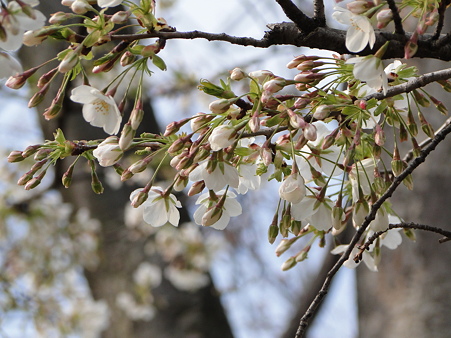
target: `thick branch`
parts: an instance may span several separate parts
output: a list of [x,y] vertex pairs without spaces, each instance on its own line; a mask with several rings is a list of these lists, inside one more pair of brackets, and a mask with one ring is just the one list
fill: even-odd
[[298,28],[304,33],[308,33],[314,30],[316,27],[315,21],[309,17],[304,14],[291,0],[275,0],[280,6],[283,10],[286,16],[295,23]]
[[445,237],[439,240],[440,243],[451,240],[451,232],[444,230],[440,228],[434,227],[428,225],[418,224],[412,222],[408,223],[390,224],[386,230],[375,232],[366,242],[366,243],[359,248],[360,250],[358,254],[354,257],[354,261],[358,262],[361,261],[363,252],[366,250],[368,250],[375,240],[388,231],[395,228],[413,229],[427,231],[436,233],[440,234]]
[[[309,27],[313,28],[309,32],[299,30],[295,23],[282,22],[268,25],[269,31],[267,31],[262,39],[258,39],[247,37],[237,37],[222,33],[218,34],[199,31],[179,32],[164,32],[158,31],[142,34],[115,34],[111,35],[111,40],[117,40],[132,41],[149,38],[176,39],[206,39],[210,41],[222,41],[243,46],[252,46],[262,48],[267,48],[274,45],[291,45],[302,47],[325,49],[342,54],[350,54],[345,45],[346,32],[341,30],[334,29],[326,27],[319,27],[314,23]],[[418,50],[414,57],[423,58],[433,58],[447,61],[451,61],[451,46],[448,42],[451,37],[445,36],[441,39],[436,41],[431,40],[432,35],[426,34],[419,37],[418,46]],[[373,49],[367,47],[358,54],[362,56],[371,54],[382,46],[388,41],[391,41],[384,56],[385,59],[396,58],[403,58],[404,54],[404,48],[406,41],[410,38],[410,34],[402,35],[383,32],[376,32],[376,42]]]
[[334,266],[329,272],[320,290],[304,315],[301,319],[298,330],[296,334],[296,338],[299,338],[303,336],[308,325],[316,310],[327,294],[328,292],[333,278],[345,261],[349,259],[350,254],[371,222],[375,219],[376,214],[379,209],[386,200],[391,197],[394,192],[404,179],[414,171],[420,164],[424,162],[426,158],[436,147],[451,131],[451,125],[448,125],[434,137],[430,144],[422,151],[420,156],[414,159],[402,173],[398,176],[395,179],[387,190],[372,206],[370,212],[366,217],[364,222],[353,237],[347,249]]

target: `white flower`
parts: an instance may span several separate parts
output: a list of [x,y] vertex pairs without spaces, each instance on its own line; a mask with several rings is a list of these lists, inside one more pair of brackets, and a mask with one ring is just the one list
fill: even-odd
[[316,127],[317,133],[317,137],[315,141],[309,141],[306,146],[303,147],[300,152],[302,156],[294,156],[301,175],[309,181],[312,176],[311,167],[318,171],[325,173],[328,176],[336,176],[341,174],[343,171],[336,166],[337,160],[340,164],[343,156],[340,147],[333,145],[328,148],[323,150],[321,147],[325,137],[332,133],[325,123],[321,121],[311,123]]
[[375,41],[375,33],[370,21],[366,16],[360,15],[355,14],[348,10],[340,7],[334,7],[335,12],[332,15],[334,19],[341,23],[349,26],[346,35],[346,48],[351,52],[357,53],[361,51],[369,44],[370,48],[373,48]]
[[228,125],[221,125],[215,128],[214,128],[211,134],[208,139],[210,143],[211,149],[214,151],[218,151],[222,149],[226,148],[234,143],[235,139],[234,135],[236,134],[235,130],[232,126]]
[[[230,217],[234,217],[240,215],[242,212],[242,208],[240,204],[235,200],[236,196],[233,192],[227,190],[227,195],[222,208],[222,212],[218,220],[209,226],[218,230],[223,230],[228,224],[230,220]],[[193,216],[195,222],[200,225],[204,225],[204,222],[207,221],[204,216],[209,208],[214,205],[209,197],[209,193],[204,193],[197,199],[196,204],[200,204],[199,208],[195,212]],[[214,202],[219,201],[225,192],[226,191],[222,190],[217,193],[219,200]]]
[[259,189],[261,182],[261,176],[257,175],[256,171],[258,167],[257,164],[251,164],[243,163],[238,166],[239,178],[239,185],[236,191],[240,194],[246,194],[249,189],[254,190]]
[[376,164],[373,158],[367,158],[352,165],[352,167],[349,173],[349,177],[352,189],[353,201],[356,202],[359,198],[359,187],[361,188],[364,195],[369,195],[371,192],[371,186],[374,181],[374,171]]
[[[160,227],[168,222],[175,226],[178,226],[180,214],[177,208],[181,208],[181,204],[172,193],[167,197],[162,197],[162,187],[155,186],[149,191],[147,200],[138,208],[144,207],[143,220],[154,227]],[[131,193],[130,200],[133,201],[134,197],[143,189],[137,189]]]
[[[377,267],[375,263],[375,261],[373,257],[369,252],[365,250],[362,254],[362,259],[366,266],[372,271],[377,271]],[[360,250],[358,248],[354,247],[349,257],[343,264],[343,266],[347,267],[352,269],[357,267],[360,263],[360,260],[357,264],[354,260],[354,257],[358,254]],[[339,245],[330,252],[333,254],[339,254],[343,253],[347,250],[348,246],[349,245]]]
[[148,321],[155,317],[156,311],[155,307],[151,304],[138,304],[130,293],[124,292],[120,292],[116,297],[116,305],[125,312],[126,316],[132,320],[139,320]]
[[[20,6],[16,1],[13,1],[8,3],[7,14],[3,15],[2,26],[5,30],[6,35],[5,40],[0,40],[0,48],[9,51],[14,51],[20,48],[22,44],[23,35],[25,31],[38,29],[44,26],[46,18],[40,11],[31,8],[31,13],[33,17],[26,15],[22,10]],[[28,5],[34,6],[37,2],[33,2]]]
[[102,127],[107,134],[116,134],[119,130],[122,118],[118,108],[113,98],[104,94],[97,89],[86,85],[82,85],[73,89],[70,99],[75,102],[84,104],[83,109],[83,116],[87,122],[96,127]]
[[122,0],[97,0],[98,6],[102,8],[109,7],[114,7],[119,5],[124,1]]
[[184,291],[195,291],[203,287],[207,286],[210,282],[208,275],[203,272],[195,271],[196,270],[179,269],[172,266],[165,267],[164,276],[178,289]]
[[160,285],[162,280],[162,276],[161,269],[156,265],[146,262],[142,262],[135,271],[133,275],[134,280],[137,285],[146,287],[150,287],[154,288]]
[[121,159],[123,152],[120,148],[118,142],[118,138],[115,136],[110,136],[100,143],[97,147],[93,152],[93,154],[98,160],[100,165],[104,167],[111,166]]
[[370,56],[352,58],[346,61],[346,63],[354,64],[353,73],[354,77],[359,80],[364,82],[370,87],[374,89],[378,90],[382,87],[384,94],[386,94],[388,87],[388,81],[387,76],[384,70],[383,64],[381,59],[373,55],[368,55]]
[[204,180],[206,187],[216,192],[228,185],[234,188],[238,188],[239,182],[239,177],[238,170],[227,162],[218,162],[213,171],[209,172],[207,167],[209,163],[207,160],[193,170],[189,175],[189,179],[194,182]]
[[332,201],[326,197],[320,204],[317,198],[312,193],[308,192],[304,199],[303,199],[298,203],[292,203],[291,212],[292,217],[296,220],[306,222],[318,230],[325,231],[329,230],[333,226],[332,211]]
[[0,52],[0,79],[7,78],[22,73],[22,67],[20,63],[15,58],[8,54],[3,52]]
[[305,197],[306,193],[306,189],[304,184],[304,180],[299,173],[294,173],[289,176],[285,178],[285,179],[282,183],[279,188],[279,195],[281,199],[294,203],[298,203]]

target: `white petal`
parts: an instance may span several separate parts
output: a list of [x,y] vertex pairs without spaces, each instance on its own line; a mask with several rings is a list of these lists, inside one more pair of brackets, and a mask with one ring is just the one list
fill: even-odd
[[85,104],[90,103],[96,100],[96,97],[92,95],[91,91],[93,87],[85,85],[81,85],[73,89],[71,93],[70,99],[75,102]]

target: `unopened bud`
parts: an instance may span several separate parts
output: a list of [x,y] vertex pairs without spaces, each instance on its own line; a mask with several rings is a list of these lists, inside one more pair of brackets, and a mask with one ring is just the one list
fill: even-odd
[[7,161],[10,163],[14,163],[22,161],[25,159],[22,154],[22,151],[12,151],[7,158]]
[[122,24],[126,23],[131,14],[129,11],[120,11],[113,14],[113,16],[111,18],[111,22],[113,22],[115,24]]
[[131,202],[131,205],[135,208],[136,208],[143,204],[148,198],[148,192],[144,191],[146,190],[141,190],[136,194]]
[[71,70],[78,64],[79,60],[79,55],[77,51],[73,50],[69,50],[63,59],[58,67],[59,72],[64,73],[66,73]]
[[238,68],[234,68],[230,73],[230,78],[235,81],[239,81],[246,77],[246,75],[242,69]]
[[132,123],[128,122],[123,126],[122,132],[121,130],[121,135],[118,142],[120,149],[124,151],[129,148],[133,141],[135,134],[136,130],[132,128],[131,124]]
[[193,196],[201,192],[202,192],[205,187],[205,183],[203,180],[201,181],[194,182],[188,192],[188,196]]
[[283,263],[281,267],[282,271],[286,271],[294,267],[297,263],[295,257],[291,257]]
[[377,28],[380,29],[384,28],[385,27],[391,22],[393,18],[393,14],[392,10],[387,8],[388,9],[383,9],[378,12],[377,17]]
[[323,120],[328,117],[331,111],[331,106],[327,105],[319,105],[321,106],[317,106],[313,115],[313,119],[314,118],[318,120]]
[[270,244],[273,244],[279,233],[278,221],[278,217],[277,213],[274,217],[272,222],[268,229],[268,240]]

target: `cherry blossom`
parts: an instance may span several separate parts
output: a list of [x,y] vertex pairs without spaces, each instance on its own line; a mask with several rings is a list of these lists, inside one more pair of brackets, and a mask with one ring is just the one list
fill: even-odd
[[123,151],[119,148],[118,138],[115,136],[110,136],[100,143],[97,147],[93,152],[93,154],[98,160],[100,165],[104,167],[111,166],[121,159],[123,155]]
[[234,135],[237,134],[235,130],[232,126],[228,125],[221,125],[215,128],[214,128],[211,134],[208,139],[210,143],[211,149],[214,151],[218,151],[222,149],[226,148],[234,143],[235,139]]
[[82,85],[73,89],[70,99],[75,102],[84,104],[83,109],[83,116],[87,122],[96,127],[102,127],[106,133],[110,134],[110,135],[118,133],[122,118],[119,110],[113,98],[104,94],[97,89],[86,85]]
[[213,162],[205,161],[193,170],[189,175],[189,179],[194,182],[204,180],[206,187],[216,192],[228,185],[234,188],[238,188],[239,184],[239,177],[238,170],[227,162],[217,162],[212,171],[208,166]]
[[[169,222],[174,226],[178,226],[180,214],[177,208],[181,208],[181,204],[173,194],[169,194],[169,196],[163,196],[163,188],[155,186],[149,191],[147,200],[138,208],[144,208],[143,217],[145,222],[155,227],[159,227]],[[131,193],[130,200],[133,201],[135,197],[142,189],[137,189]]]
[[353,73],[354,77],[359,80],[364,82],[370,87],[374,89],[378,90],[382,88],[385,95],[388,89],[388,81],[386,73],[385,73],[382,61],[379,57],[372,55],[368,55],[370,56],[352,58],[346,61],[346,63],[354,64]]
[[341,149],[337,146],[333,145],[325,149],[321,147],[325,137],[329,135],[332,132],[323,121],[318,121],[311,124],[315,126],[317,137],[315,141],[309,141],[300,151],[300,156],[295,156],[295,159],[301,174],[307,181],[310,181],[312,177],[311,168],[324,173],[328,176],[336,176],[342,173],[342,170],[336,166],[336,162],[340,163],[343,156]]
[[369,44],[370,48],[373,48],[375,41],[375,33],[370,21],[366,16],[355,14],[348,10],[337,6],[333,8],[335,11],[332,15],[334,19],[341,23],[349,26],[346,35],[346,48],[351,52],[356,53],[361,51]]
[[[20,48],[22,45],[23,34],[29,30],[35,30],[43,27],[46,20],[46,17],[38,10],[31,8],[31,15],[28,15],[23,12],[20,5],[15,1],[9,2],[2,21],[2,26],[5,30],[5,38],[0,40],[0,48],[9,51],[14,51]],[[30,2],[29,0],[28,5],[35,6],[40,3],[37,1]]]
[[298,173],[293,173],[286,178],[282,183],[279,188],[279,194],[280,198],[289,202],[295,203],[299,203],[305,196],[306,190],[303,177]]
[[[240,204],[235,200],[236,196],[233,192],[228,191],[223,204],[220,216],[214,223],[209,226],[218,230],[223,230],[228,224],[231,218],[240,215],[242,212],[242,208]],[[195,204],[200,204],[199,208],[195,212],[193,216],[195,223],[201,225],[205,225],[205,221],[209,221],[204,217],[207,212],[209,208],[214,207],[214,203],[219,201],[212,201],[210,197],[209,193],[205,193],[200,195]],[[219,199],[223,196],[226,190],[222,190],[216,193]]]
[[22,73],[22,67],[20,63],[13,57],[7,53],[3,52],[0,52],[0,79],[7,78]]
[[353,201],[356,202],[359,198],[359,189],[361,189],[364,195],[369,195],[371,192],[371,186],[374,181],[374,170],[376,166],[377,162],[372,158],[367,158],[352,165],[352,167],[349,173],[349,177],[352,189],[352,193]]

